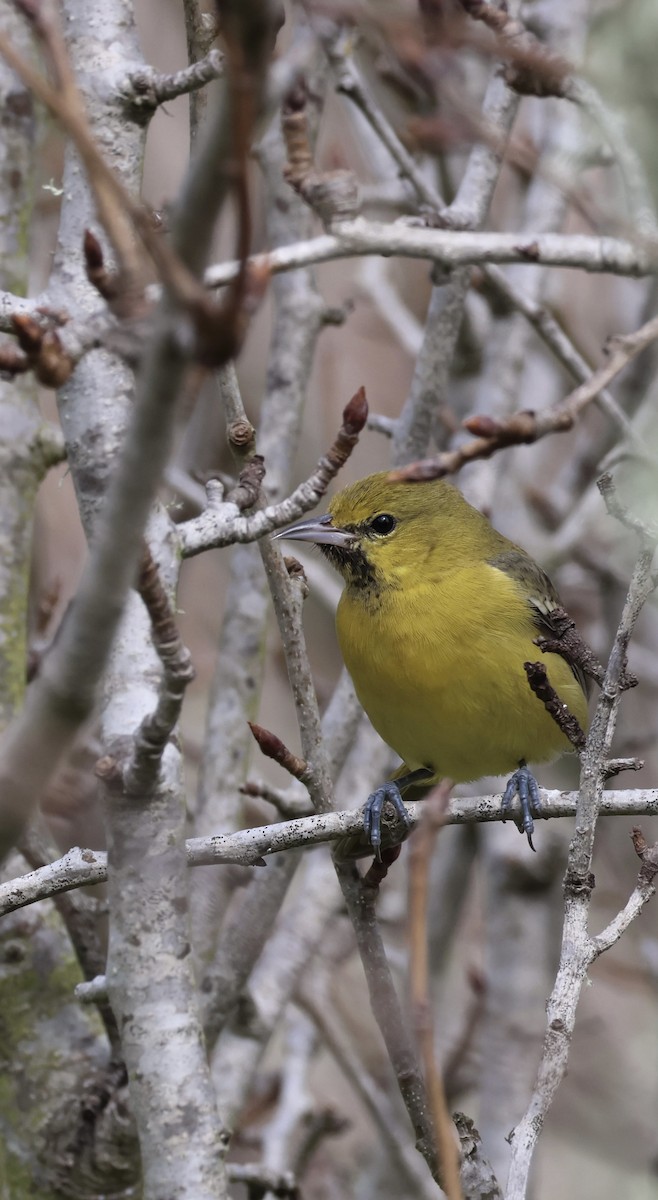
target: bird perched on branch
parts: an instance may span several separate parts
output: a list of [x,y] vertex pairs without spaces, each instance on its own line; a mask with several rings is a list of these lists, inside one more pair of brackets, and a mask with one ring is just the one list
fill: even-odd
[[[378,733],[404,760],[395,778],[376,790],[365,805],[364,824],[374,849],[380,853],[382,808],[389,799],[402,818],[407,815],[400,795],[413,784],[426,786],[444,777],[460,783],[513,771],[503,798],[508,809],[517,793],[521,802],[521,826],[532,846],[533,818],[541,811],[537,785],[526,763],[547,761],[571,747],[566,735],[530,688],[523,663],[540,657],[534,639],[554,632],[550,619],[561,603],[550,579],[525,551],[503,536],[452,486],[441,480],[414,483],[392,482],[386,472],[367,477],[337,494],[325,515],[303,519],[277,536],[316,543],[346,582],[337,610],[337,632],[342,653],[361,703]],[[587,703],[582,673],[556,652],[544,656],[550,685],[583,728],[587,721]]]

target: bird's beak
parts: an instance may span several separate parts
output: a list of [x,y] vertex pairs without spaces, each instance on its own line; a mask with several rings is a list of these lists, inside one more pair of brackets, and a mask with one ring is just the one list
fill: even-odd
[[279,538],[312,542],[316,544],[344,547],[351,545],[354,540],[354,535],[346,530],[331,526],[332,519],[330,514],[305,518],[291,526],[274,534],[273,539]]

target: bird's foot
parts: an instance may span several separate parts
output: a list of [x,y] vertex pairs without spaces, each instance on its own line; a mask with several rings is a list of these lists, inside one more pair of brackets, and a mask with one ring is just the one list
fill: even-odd
[[542,815],[542,808],[537,781],[528,768],[525,762],[521,761],[518,768],[507,782],[502,802],[503,822],[510,809],[514,798],[518,794],[521,808],[520,820],[516,821],[519,832],[526,834],[531,850],[535,849],[532,839],[534,828],[533,817],[537,818]]
[[381,860],[381,847],[382,833],[381,826],[383,809],[387,801],[391,803],[399,820],[404,824],[406,831],[411,825],[409,814],[403,802],[399,786],[396,781],[387,781],[370,795],[364,807],[363,822],[365,832],[378,860]]
[[411,819],[402,799],[402,790],[414,784],[419,784],[432,778],[434,774],[432,769],[423,767],[403,775],[396,780],[386,782],[370,795],[364,807],[363,820],[364,831],[375,853],[377,859],[381,861],[382,815],[385,804],[388,800],[393,807],[396,815],[404,826],[405,832],[401,841],[411,827]]

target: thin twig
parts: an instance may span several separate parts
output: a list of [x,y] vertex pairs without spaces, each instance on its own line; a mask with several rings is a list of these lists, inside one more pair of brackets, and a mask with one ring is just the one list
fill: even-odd
[[623,911],[608,927],[602,942],[598,943],[588,931],[588,919],[594,880],[591,870],[596,825],[605,797],[603,787],[622,689],[629,641],[642,607],[655,585],[652,567],[656,544],[655,537],[619,504],[611,479],[606,479],[603,491],[609,510],[619,510],[625,520],[633,524],[639,537],[640,549],[605,674],[600,695],[581,760],[581,781],[574,834],[571,842],[565,879],[565,911],[560,961],[554,986],[547,1007],[547,1030],[535,1088],[526,1112],[514,1131],[507,1200],[524,1200],[534,1150],[547,1113],[566,1070],[578,1001],[590,965],[624,930],[653,892],[653,884],[641,873],[636,890]]
[[[151,218],[142,205],[134,201],[102,156],[88,124],[79,95],[68,84],[60,93],[17,53],[7,38],[0,31],[0,53],[42,103],[46,105],[61,122],[80,154],[96,197],[100,219],[110,237],[125,276],[127,293],[139,286],[141,266],[136,256],[131,232],[126,222],[128,218],[157,267],[161,278],[180,300],[192,304],[202,296],[196,282],[179,257],[173,253],[168,244],[155,230]],[[58,64],[60,77],[72,78],[65,45],[54,22],[50,21],[39,28]]]
[[446,1099],[443,1081],[435,1056],[434,1023],[432,1017],[428,958],[427,913],[430,863],[438,834],[442,824],[452,785],[449,780],[444,780],[433,797],[426,801],[420,828],[410,844],[409,882],[410,976],[411,995],[416,1036],[420,1051],[431,1106],[437,1144],[439,1148],[442,1184],[449,1200],[462,1200],[457,1148]]
[[487,416],[471,416],[463,422],[464,428],[479,436],[454,449],[398,469],[390,475],[392,479],[410,482],[439,478],[457,472],[467,463],[488,458],[501,449],[520,444],[531,444],[549,434],[570,431],[585,408],[634,358],[658,338],[658,316],[631,334],[615,338],[609,344],[612,348],[607,362],[594,373],[589,380],[569,394],[559,405],[537,412],[528,410],[519,412],[504,420],[495,420]]
[[314,1022],[323,1041],[361,1101],[379,1132],[386,1152],[406,1183],[410,1195],[428,1200],[436,1200],[436,1187],[416,1154],[410,1149],[406,1132],[400,1126],[398,1115],[388,1097],[364,1064],[361,1049],[346,1031],[344,1022],[337,1016],[335,1008],[328,998],[329,979],[323,980],[325,987],[316,978],[304,981],[298,1001]]
[[550,683],[545,666],[538,662],[524,662],[523,665],[531,690],[542,702],[546,710],[569,740],[576,750],[582,750],[586,742],[586,735],[576,717],[561,700],[558,694]]
[[308,764],[298,756],[291,752],[287,746],[272,732],[253,722],[248,722],[251,731],[262,753],[273,760],[296,779],[303,782],[308,775]]
[[295,793],[292,789],[285,790],[276,788],[263,779],[248,779],[240,788],[240,792],[245,796],[260,799],[272,805],[283,817],[288,818],[310,815],[313,810],[312,805],[307,795]]
[[599,129],[608,143],[620,172],[630,215],[629,224],[638,235],[655,240],[658,233],[658,225],[650,187],[640,159],[633,146],[633,138],[627,135],[622,118],[612,113],[590,81],[579,78],[570,80],[565,92],[565,97],[581,108],[589,116]]
[[437,1164],[437,1147],[425,1087],[417,1064],[413,1046],[391,975],[376,916],[375,907],[378,889],[361,878],[354,864],[336,863],[336,871],[354,930],[368,988],[372,1010],[383,1037],[399,1088],[415,1132],[417,1148],[427,1163],[434,1177],[438,1179]]
[[[325,40],[325,47],[338,81],[338,89],[352,100],[398,166],[401,176],[408,180],[420,201],[430,208],[439,227],[463,227],[463,217],[447,206],[439,192],[431,186],[373,98],[351,53],[349,38],[333,34]],[[496,266],[489,265],[483,267],[483,276],[497,300],[501,300],[521,312],[571,375],[580,382],[588,380],[591,374],[590,366],[575,347],[559,324],[546,308],[509,281],[505,273]],[[604,388],[596,399],[598,404],[627,436],[634,439],[629,422],[610,393]]]
[[182,552],[184,556],[188,557],[214,547],[258,540],[265,534],[283,527],[315,506],[351,453],[366,422],[368,409],[364,389],[360,388],[348,403],[343,412],[343,423],[330,449],[320,459],[315,470],[288,498],[277,505],[268,506],[247,517],[238,517],[236,506],[221,502],[210,505],[202,515],[178,526]]
[[362,113],[399,168],[401,175],[410,181],[419,199],[437,214],[439,225],[446,207],[439,193],[432,187],[418,167],[416,162],[401,141],[380,107],[376,103],[355,64],[350,50],[353,38],[342,31],[332,31],[322,41],[336,79],[337,91],[349,98]]

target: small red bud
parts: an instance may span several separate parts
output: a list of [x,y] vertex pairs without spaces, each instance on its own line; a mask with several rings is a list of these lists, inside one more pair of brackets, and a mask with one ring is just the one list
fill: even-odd
[[269,757],[280,763],[282,757],[287,753],[287,749],[282,741],[275,734],[263,727],[255,723],[248,722],[250,729],[262,752]]
[[389,482],[403,482],[407,483],[424,482],[443,477],[447,472],[435,459],[425,459],[391,471],[388,476]]
[[12,316],[12,324],[17,336],[20,347],[28,354],[36,352],[39,348],[43,339],[44,332],[39,323],[30,316],[25,314],[16,314]]
[[343,424],[345,432],[352,436],[359,434],[363,429],[366,423],[368,415],[368,404],[365,389],[362,385],[353,396],[343,410]]
[[104,259],[102,247],[99,241],[90,229],[86,229],[84,233],[83,242],[83,248],[87,269],[91,271],[97,271],[102,269],[104,265]]
[[500,432],[501,427],[499,422],[487,415],[483,414],[474,414],[463,421],[462,426],[476,436],[487,438],[495,438]]

